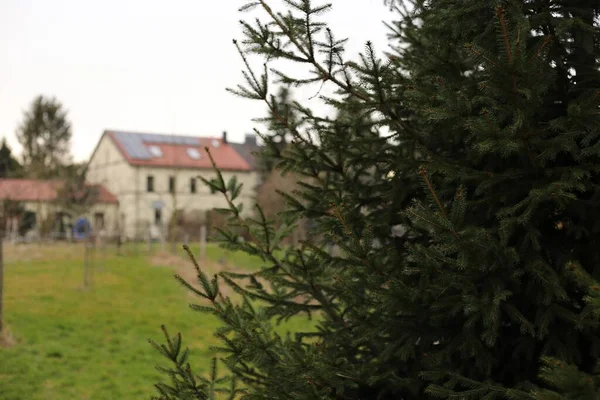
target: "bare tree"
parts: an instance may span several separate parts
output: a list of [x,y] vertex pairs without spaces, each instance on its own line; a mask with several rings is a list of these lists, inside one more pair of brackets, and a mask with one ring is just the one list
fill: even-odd
[[[85,166],[81,165],[67,171],[63,177],[65,181],[58,192],[58,197],[57,204],[59,208],[76,216],[83,216],[87,214],[92,206],[97,202],[99,193],[98,186],[86,184],[85,179],[87,170]],[[89,230],[89,221],[86,221],[86,229],[84,241],[84,275],[83,279],[84,287],[88,287],[92,285],[91,279],[92,275],[92,265],[94,254],[94,240],[93,236]]]

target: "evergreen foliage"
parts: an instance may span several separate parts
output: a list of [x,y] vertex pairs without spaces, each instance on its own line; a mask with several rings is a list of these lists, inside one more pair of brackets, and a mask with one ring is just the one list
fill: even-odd
[[13,156],[11,148],[9,147],[5,138],[4,137],[0,146],[0,178],[12,178],[17,177],[22,173],[22,168],[18,161]]
[[[253,121],[267,123],[271,145],[276,147],[277,151],[281,152],[287,147],[289,138],[288,130],[284,123],[274,117],[272,112],[265,118],[257,118]],[[288,124],[293,124],[296,118],[291,98],[292,94],[290,89],[285,86],[281,86],[276,96],[271,96],[271,101],[272,107],[277,110],[277,115],[284,116],[285,121],[288,121]],[[258,169],[262,175],[261,180],[265,180],[275,168],[276,160],[269,157],[261,157],[258,155]]]
[[[599,121],[598,16],[600,5],[596,0],[563,1],[413,0],[408,8],[398,1],[386,1],[397,17],[389,26],[391,50],[382,58],[369,42],[357,62],[348,61],[343,53],[344,40],[338,40],[322,19],[329,6],[306,0],[285,0],[288,12],[278,12],[261,0],[248,4],[243,10],[262,12],[266,19],[242,23],[246,40],[236,44],[246,66],[245,83],[231,92],[265,103],[291,139],[290,146],[280,151],[268,133],[263,135],[268,149],[265,155],[282,169],[308,177],[298,192],[282,194],[289,203],[277,226],[258,209],[256,218],[243,218],[236,200],[242,188],[234,179],[226,183],[221,176],[205,183],[227,198],[229,225],[246,229],[252,240],[244,242],[232,231],[221,231],[225,246],[262,257],[265,267],[253,274],[222,273],[210,279],[197,266],[200,290],[185,284],[206,303],[192,308],[218,316],[224,325],[216,334],[224,343],[218,349],[228,370],[247,387],[247,399],[598,399],[600,250]],[[315,84],[334,85],[336,93],[321,98],[340,111],[333,120],[297,102],[292,105],[296,118],[288,122],[270,95],[272,85]],[[262,55],[268,62],[281,59],[309,66],[309,76],[294,77],[266,65],[260,74],[252,69],[248,54]],[[318,330],[280,337],[272,328],[277,321],[304,315],[319,319]],[[279,245],[301,217],[315,221],[315,232],[297,249]],[[219,294],[219,284],[231,285],[243,298],[239,304]],[[333,256],[323,249],[330,240],[342,248],[341,256]],[[187,385],[171,387],[173,398],[183,398]]]

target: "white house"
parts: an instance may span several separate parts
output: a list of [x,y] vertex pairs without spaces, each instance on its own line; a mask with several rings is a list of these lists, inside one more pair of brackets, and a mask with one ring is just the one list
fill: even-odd
[[[119,201],[119,216],[117,224],[105,228],[114,233],[118,226],[126,239],[140,239],[146,236],[149,229],[162,227],[168,222],[175,210],[186,212],[194,210],[203,211],[218,207],[228,207],[221,193],[212,193],[197,176],[210,179],[216,176],[205,148],[209,150],[226,181],[235,174],[239,183],[244,183],[242,194],[237,201],[244,203],[245,213],[252,209],[258,180],[258,176],[247,153],[239,150],[246,147],[240,144],[232,144],[227,141],[226,133],[220,138],[210,138],[115,131],[104,131],[89,161],[87,181],[93,184],[100,184],[107,188]],[[256,146],[256,141],[249,141],[248,146]]]

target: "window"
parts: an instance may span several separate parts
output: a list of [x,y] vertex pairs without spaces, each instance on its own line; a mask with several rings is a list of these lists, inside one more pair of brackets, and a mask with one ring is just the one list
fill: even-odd
[[152,176],[148,176],[147,179],[147,192],[154,192],[154,177]]
[[160,225],[162,221],[162,210],[158,208],[154,210],[154,224],[156,225]]
[[187,150],[186,150],[189,157],[195,160],[202,158],[200,153],[197,149],[193,148],[187,148]]
[[174,176],[170,176],[169,179],[169,191],[170,193],[174,193],[175,191],[175,178]]
[[153,145],[151,146],[149,146],[148,149],[153,157],[161,157],[163,154],[161,148],[157,146]]
[[195,178],[191,178],[190,181],[190,193],[196,193],[196,180]]

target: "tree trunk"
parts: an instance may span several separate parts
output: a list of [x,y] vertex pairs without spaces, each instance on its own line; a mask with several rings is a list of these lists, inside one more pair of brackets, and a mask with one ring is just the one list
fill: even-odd
[[3,328],[3,275],[4,271],[3,270],[3,235],[1,231],[0,234],[0,335],[2,334]]
[[87,288],[89,283],[88,282],[89,259],[89,247],[87,241],[84,241],[84,271],[83,282],[84,288]]
[[89,285],[90,255],[90,250],[89,252],[90,244],[89,231],[87,225],[86,225],[85,229],[85,233],[83,241],[84,247],[84,282],[84,286],[86,289]]
[[91,255],[90,259],[89,270],[89,283],[90,287],[93,287],[94,281],[94,274],[96,265],[96,249],[97,251],[96,241],[92,238],[91,237],[90,244],[91,250],[90,255]]
[[170,250],[172,254],[175,254],[176,250],[176,245],[178,233],[175,223],[170,224],[172,225],[170,231]]

